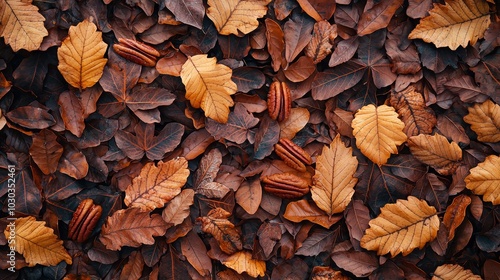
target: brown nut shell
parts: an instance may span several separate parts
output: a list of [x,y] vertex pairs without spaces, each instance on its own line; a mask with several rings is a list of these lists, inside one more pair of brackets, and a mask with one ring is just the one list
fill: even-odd
[[261,180],[264,185],[264,190],[276,196],[287,199],[299,198],[308,193],[310,189],[307,180],[292,173],[287,172],[283,173],[278,173],[267,176],[262,177]]
[[285,121],[290,116],[291,108],[291,103],[292,103],[290,90],[288,86],[287,86],[285,82],[274,81],[270,86],[270,90],[269,90],[267,103],[268,105],[268,111],[270,118],[279,122]]
[[299,171],[304,172],[306,171],[306,165],[312,164],[312,159],[310,155],[299,146],[294,143],[294,142],[287,138],[281,138],[277,144],[275,144],[275,151],[280,158],[289,166]]
[[90,236],[93,230],[97,224],[101,216],[102,212],[102,206],[94,204],[92,199],[86,199],[82,200],[74,213],[69,225],[68,237],[73,240],[80,243],[86,241]]
[[130,39],[126,39],[120,38],[118,44],[114,44],[113,49],[116,53],[126,59],[138,64],[149,67],[154,67],[157,61],[160,54],[157,50],[150,46],[140,42],[135,41]]

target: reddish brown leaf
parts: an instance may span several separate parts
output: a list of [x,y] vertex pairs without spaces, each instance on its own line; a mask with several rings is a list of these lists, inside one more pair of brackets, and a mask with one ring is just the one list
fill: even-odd
[[285,52],[285,58],[288,63],[294,61],[297,56],[304,48],[309,42],[312,37],[312,32],[314,25],[314,21],[309,17],[302,13],[293,13],[289,20],[284,24],[284,28]]
[[227,123],[223,124],[218,122],[211,119],[207,119],[206,126],[207,131],[217,140],[222,139],[222,138],[236,143],[241,144],[251,137],[251,133],[250,128],[251,128],[258,124],[259,120],[249,113],[243,105],[239,103],[235,105],[234,111],[230,113],[228,118]]
[[231,214],[221,208],[215,208],[208,213],[207,216],[197,218],[197,221],[201,223],[201,230],[214,236],[218,243],[221,250],[228,254],[232,254],[243,249],[241,240],[240,233],[231,222],[227,219]]
[[333,3],[327,0],[297,0],[300,6],[307,14],[318,22],[324,20],[329,20],[334,13],[336,8],[334,1]]
[[65,174],[76,179],[80,179],[84,178],[87,174],[89,169],[88,163],[83,153],[74,149],[69,149],[66,147],[63,155],[59,163],[59,167],[58,168],[60,172]]
[[37,134],[33,136],[33,142],[30,148],[30,155],[32,156],[33,160],[44,174],[49,175],[47,174],[54,173],[57,169],[59,160],[63,153],[63,147],[57,141],[57,137],[51,130],[44,129]]
[[181,22],[201,29],[202,27],[203,18],[205,14],[205,9],[202,1],[200,0],[191,1],[179,0],[173,1],[165,1],[165,6],[175,15],[175,19]]
[[19,107],[6,113],[5,115],[9,120],[15,124],[31,129],[42,129],[47,128],[55,124],[56,122],[53,116],[49,112],[48,114],[48,109],[36,105]]
[[207,276],[211,275],[212,271],[212,264],[211,260],[207,255],[207,250],[201,238],[197,234],[191,231],[181,240],[181,247],[182,253],[188,261],[196,270],[201,276]]
[[118,102],[125,102],[127,95],[130,91],[138,82],[140,74],[142,68],[139,64],[133,63],[125,59],[118,55],[110,48],[108,55],[108,62],[104,69],[103,74],[99,82],[104,91],[111,92]]
[[187,58],[185,55],[178,51],[172,51],[164,57],[158,60],[156,64],[156,70],[161,74],[165,74],[173,76],[179,77],[182,69],[182,65],[186,62]]
[[376,256],[367,252],[349,251],[345,251],[343,252],[337,252],[333,253],[331,257],[337,266],[353,274],[357,277],[366,277],[370,275],[374,271],[378,268],[378,260]]
[[265,81],[265,75],[259,70],[255,68],[249,67],[241,67],[234,69],[231,77],[232,81],[236,83],[239,92],[243,92],[246,93],[254,89],[259,89],[264,85]]
[[312,97],[316,100],[325,100],[335,96],[357,84],[362,78],[366,68],[367,67],[357,60],[351,60],[336,67],[327,69],[324,71],[317,74],[312,84]]
[[312,59],[307,56],[302,56],[295,62],[288,67],[284,72],[285,75],[290,81],[295,82],[301,82],[308,78],[309,77],[315,72],[316,68],[312,60]]
[[252,181],[244,181],[241,185],[236,192],[235,197],[236,201],[247,213],[251,214],[255,214],[258,209],[262,199],[262,188],[259,180],[254,180]]
[[448,240],[450,241],[454,238],[455,232],[465,218],[467,206],[471,203],[471,198],[467,196],[462,194],[454,198],[452,204],[447,207],[445,214],[443,218],[443,222],[444,226],[448,229],[449,234],[448,235]]
[[64,91],[66,92],[61,93],[58,100],[58,103],[60,107],[61,115],[67,129],[76,136],[79,137],[81,136],[85,127],[84,118],[84,111],[81,103],[78,97],[74,93],[69,91]]
[[329,251],[333,245],[336,239],[337,231],[318,228],[312,231],[305,241],[303,242],[301,247],[296,251],[296,255],[311,256],[315,256],[325,251]]
[[278,23],[269,18],[265,19],[266,29],[266,33],[268,52],[270,53],[272,60],[272,66],[274,71],[277,72],[280,68],[283,62],[283,53],[285,45],[284,40],[284,35],[283,31]]
[[353,37],[346,40],[340,41],[337,45],[333,53],[330,58],[328,65],[330,67],[334,67],[346,62],[350,60],[354,55],[358,49],[359,43],[358,37]]
[[191,189],[184,189],[182,192],[166,204],[165,208],[162,212],[162,218],[169,224],[175,226],[181,224],[189,215],[190,207],[194,202],[194,191]]
[[205,129],[200,130],[192,132],[194,133],[189,134],[187,138],[182,142],[181,147],[183,151],[181,155],[187,159],[187,160],[191,160],[202,154],[209,145],[215,141],[214,137]]
[[[398,8],[403,4],[403,0],[398,0],[394,1],[384,1],[373,4],[374,1],[369,1],[365,7],[364,11],[361,15],[358,25],[357,30],[358,35],[362,36],[370,34],[378,30],[386,27]],[[367,10],[367,8],[370,4],[370,6]]]
[[365,231],[369,226],[370,216],[369,209],[359,200],[355,200],[347,207],[345,215],[346,223],[349,230],[349,234],[351,238],[351,240],[355,240],[360,241]]
[[141,277],[143,269],[144,269],[144,261],[143,257],[141,253],[137,251],[133,251],[129,256],[127,264],[125,264],[120,274],[120,280],[133,279],[138,279]]
[[222,162],[222,156],[221,152],[217,149],[212,149],[205,155],[203,157],[200,162],[199,166],[194,176],[195,180],[194,185],[196,192],[199,188],[203,188],[207,184],[213,182],[219,170],[220,166]]
[[302,200],[291,202],[287,205],[285,212],[283,216],[284,218],[293,222],[298,223],[302,221],[307,220],[311,222],[322,226],[325,228],[329,228],[341,219],[340,215],[330,217],[323,211],[314,204],[314,202],[303,199]]
[[320,62],[330,54],[332,46],[334,40],[337,36],[337,28],[336,24],[332,25],[327,21],[323,20],[324,21],[317,22],[314,26],[313,36],[311,40],[305,49],[305,54],[313,60],[314,64],[316,64]]

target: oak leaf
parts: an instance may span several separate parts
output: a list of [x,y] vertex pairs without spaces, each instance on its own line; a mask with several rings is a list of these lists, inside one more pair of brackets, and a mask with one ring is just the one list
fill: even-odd
[[208,5],[207,16],[213,21],[220,35],[227,35],[232,34],[237,35],[240,33],[247,34],[254,30],[258,27],[259,23],[257,19],[263,17],[267,12],[267,6],[272,0],[209,0]]
[[469,114],[463,117],[464,121],[470,124],[472,129],[478,136],[478,140],[484,142],[496,142],[500,141],[500,106],[489,99],[483,103],[468,107]]
[[107,45],[102,39],[102,32],[97,31],[97,26],[93,23],[85,20],[77,25],[69,27],[68,37],[62,43],[57,52],[59,62],[58,69],[68,83],[72,86],[79,89],[84,89],[92,86],[98,82],[102,75],[104,67],[107,61],[104,55],[106,53]]
[[356,144],[363,154],[369,158],[373,162],[379,165],[384,165],[392,154],[398,153],[397,146],[405,142],[407,138],[406,134],[403,132],[404,124],[399,118],[393,107],[383,105],[376,107],[372,103],[361,108],[356,114],[352,122],[353,134],[356,139]]
[[337,37],[337,25],[333,24],[332,26],[328,21],[325,20],[315,23],[314,28],[313,35],[311,40],[305,49],[305,55],[313,59],[313,63],[317,64],[325,58],[331,53],[334,39]]
[[409,34],[408,38],[413,39],[422,39],[426,42],[433,43],[438,47],[448,47],[452,50],[456,50],[460,46],[465,47],[469,44],[474,45],[478,39],[482,38],[491,21],[490,20],[489,7],[487,2],[483,0],[447,0],[445,5],[435,3],[433,9],[429,11],[429,16],[423,18],[413,31]]
[[211,234],[217,241],[221,250],[228,254],[232,254],[243,249],[243,245],[241,239],[239,230],[237,230],[233,223],[232,223],[227,219],[231,214],[223,209],[221,208],[214,208],[206,216],[197,218],[197,221],[201,223],[201,228],[203,232]]
[[189,171],[187,162],[184,158],[180,157],[166,162],[160,161],[157,166],[152,162],[147,163],[141,170],[140,174],[134,178],[131,185],[129,185],[125,191],[126,195],[124,201],[127,206],[139,208],[145,211],[150,211],[154,209],[162,207],[180,193],[182,187],[186,184]]
[[138,247],[143,244],[151,245],[155,243],[154,236],[160,236],[164,235],[167,229],[167,224],[160,215],[154,214],[150,216],[150,212],[145,212],[138,208],[120,209],[112,214],[114,215],[109,216],[102,228],[99,240],[110,250],[120,250],[122,246]]
[[484,161],[480,163],[475,167],[470,170],[470,173],[465,179],[466,188],[470,189],[474,193],[478,195],[483,195],[483,200],[486,201],[491,202],[495,205],[500,204],[500,194],[498,186],[500,182],[500,175],[499,171],[498,166],[500,166],[500,157],[495,155],[489,155]]
[[261,260],[255,259],[252,257],[252,253],[245,251],[241,251],[233,254],[221,261],[225,266],[234,270],[240,274],[246,272],[250,276],[256,278],[259,276],[264,277],[266,270],[266,262]]
[[433,167],[440,175],[448,175],[453,173],[459,165],[459,162],[462,158],[462,151],[458,144],[454,142],[449,143],[446,137],[439,134],[431,135],[422,134],[410,137],[408,140],[408,145],[413,155],[420,161]]
[[352,147],[347,148],[343,144],[339,134],[335,138],[329,146],[323,147],[321,155],[317,157],[315,174],[313,177],[313,184],[311,188],[312,198],[318,207],[324,211],[330,217],[334,214],[343,212],[350,202],[354,192],[354,187],[359,179],[354,177],[358,164],[358,160],[352,154]]
[[236,84],[231,80],[232,70],[228,67],[224,65],[216,63],[216,58],[208,58],[206,54],[189,57],[182,67],[181,74],[182,81],[186,88],[186,97],[190,102],[193,107],[203,109],[206,116],[211,118],[220,123],[226,123],[229,115],[229,107],[234,104],[231,95],[235,93],[237,89]]
[[184,189],[181,193],[168,202],[165,208],[162,212],[162,217],[166,222],[175,226],[181,224],[189,215],[190,211],[190,207],[194,202],[194,191],[191,189]]
[[63,241],[59,240],[53,229],[45,225],[45,221],[36,221],[35,217],[29,216],[26,217],[15,219],[15,227],[7,226],[4,232],[6,238],[14,237],[15,243],[15,251],[23,255],[26,261],[30,267],[40,264],[46,266],[55,266],[62,261],[64,261],[68,264],[72,264],[72,259],[66,250],[63,245]]
[[479,280],[483,279],[479,276],[474,274],[471,270],[465,269],[461,266],[457,264],[445,264],[437,267],[433,274],[432,280]]
[[387,204],[380,209],[381,213],[374,219],[369,222],[369,226],[361,240],[360,246],[368,250],[376,250],[378,255],[383,255],[390,252],[392,258],[401,253],[405,256],[412,252],[416,248],[423,248],[427,242],[432,241],[437,235],[439,227],[439,219],[435,208],[427,204],[425,200],[420,200],[410,195],[407,200],[398,199],[396,203]]
[[327,229],[340,220],[343,216],[334,216],[330,217],[323,212],[325,211],[322,210],[313,203],[305,199],[301,199],[303,200],[289,202],[287,206],[283,217],[288,220],[297,223],[299,223],[306,220],[319,225]]
[[49,34],[44,25],[45,18],[38,12],[38,7],[32,4],[32,1],[12,0],[0,0],[0,37],[4,37],[5,43],[10,45],[15,53],[21,49],[25,49],[29,51],[37,50],[40,46],[44,37]]

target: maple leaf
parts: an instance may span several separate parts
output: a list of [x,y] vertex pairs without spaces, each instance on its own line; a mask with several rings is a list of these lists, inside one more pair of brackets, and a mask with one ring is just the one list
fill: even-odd
[[383,255],[390,252],[392,258],[401,252],[405,257],[416,248],[422,249],[426,243],[432,241],[437,235],[439,227],[439,219],[435,208],[427,204],[425,200],[420,200],[410,195],[407,200],[398,199],[396,203],[387,204],[381,208],[381,214],[369,222],[369,226],[361,240],[361,247],[370,250],[376,250],[378,255]]
[[353,134],[356,139],[356,144],[363,154],[369,158],[373,162],[379,165],[385,164],[391,155],[397,153],[397,146],[405,142],[407,138],[406,134],[403,132],[404,124],[399,118],[393,107],[383,105],[376,107],[370,104],[361,108],[356,114],[352,122]]
[[92,86],[97,83],[103,74],[103,70],[107,60],[104,56],[108,45],[102,41],[102,32],[97,31],[97,27],[94,23],[84,20],[77,25],[69,27],[68,37],[62,43],[57,52],[59,62],[58,69],[68,83],[72,86],[79,89],[84,89]]
[[454,142],[449,143],[446,137],[439,134],[431,135],[422,134],[410,137],[408,140],[408,145],[413,155],[420,161],[433,167],[439,174],[446,175],[452,174],[459,164],[459,162],[462,158],[462,151],[458,144]]
[[461,266],[457,264],[443,264],[445,265],[438,266],[432,275],[433,275],[432,280],[479,280],[483,279],[480,276],[473,274],[471,270],[465,269]]
[[334,214],[343,212],[351,200],[354,191],[354,187],[358,179],[354,177],[358,164],[356,157],[352,155],[352,147],[345,147],[340,138],[338,133],[328,148],[324,146],[321,155],[317,157],[315,174],[313,178],[314,183],[311,189],[312,198],[320,209],[326,212],[330,217]]
[[246,35],[258,27],[259,23],[257,19],[263,17],[267,11],[267,6],[272,0],[209,0],[208,5],[207,16],[213,21],[220,35],[227,35],[232,34],[237,35],[241,32]]
[[489,7],[487,2],[483,0],[447,0],[445,5],[435,3],[433,9],[429,11],[429,16],[423,18],[413,31],[409,34],[408,38],[413,39],[422,39],[426,42],[433,43],[438,47],[448,47],[452,50],[456,50],[460,46],[465,47],[469,44],[474,45],[478,39],[482,38],[491,21],[490,20]]
[[211,234],[217,241],[221,250],[228,254],[232,254],[240,250],[242,250],[243,246],[240,235],[240,233],[233,224],[227,219],[231,214],[223,209],[221,208],[215,208],[210,211],[206,216],[197,218],[197,221],[201,223],[201,227],[202,231]]
[[220,123],[226,123],[229,115],[229,107],[234,104],[231,95],[235,93],[237,89],[236,84],[231,80],[232,70],[228,67],[224,65],[216,63],[216,58],[209,58],[205,55],[200,55],[190,56],[182,67],[181,74],[182,81],[186,88],[186,97],[194,108],[201,108],[205,111],[205,116],[209,117]]
[[150,211],[163,206],[182,191],[180,190],[185,184],[190,173],[187,167],[187,160],[181,157],[165,162],[159,162],[157,166],[152,162],[147,163],[141,170],[140,174],[134,178],[131,185],[129,185],[125,191],[126,195],[124,201],[127,206],[140,208],[141,210]]
[[72,259],[66,250],[63,245],[63,241],[58,239],[52,228],[46,226],[44,221],[36,221],[35,217],[30,216],[16,219],[14,228],[7,226],[4,232],[6,239],[13,237],[15,241],[15,251],[23,255],[26,261],[30,267],[34,266],[37,264],[48,266],[55,266],[64,260],[67,264],[72,264]]
[[38,7],[32,4],[32,1],[12,0],[0,0],[0,37],[4,37],[5,43],[10,45],[14,52],[24,49],[31,51],[37,50],[40,46],[44,37],[48,35],[48,32],[44,25],[45,18],[38,12]]
[[466,188],[470,189],[474,193],[478,195],[483,195],[483,200],[491,202],[495,205],[500,204],[500,193],[498,190],[498,185],[500,182],[500,175],[498,171],[498,166],[500,166],[500,157],[495,155],[489,155],[484,161],[480,163],[475,167],[470,170],[470,173],[465,179]]
[[476,104],[472,107],[468,107],[469,114],[463,117],[464,121],[470,124],[472,129],[478,136],[478,140],[484,142],[496,142],[500,141],[500,106],[494,103],[490,100],[486,100],[485,102],[480,104]]

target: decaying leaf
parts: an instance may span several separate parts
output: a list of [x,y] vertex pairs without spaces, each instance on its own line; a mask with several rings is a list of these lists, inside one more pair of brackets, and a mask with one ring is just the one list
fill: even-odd
[[443,175],[448,175],[453,173],[459,165],[459,163],[462,158],[462,149],[454,142],[449,143],[446,137],[439,134],[431,135],[421,134],[419,135],[410,137],[408,140],[408,145],[413,155],[420,161],[433,167],[439,173]]
[[107,60],[104,56],[107,49],[107,44],[103,42],[101,32],[97,30],[97,26],[93,23],[85,20],[76,26],[70,26],[68,36],[63,42],[57,53],[59,62],[58,68],[61,73],[67,82],[72,86],[79,89],[84,89],[92,86],[97,83],[103,74],[103,70]]
[[15,243],[8,242],[16,251],[24,256],[26,262],[31,267],[37,264],[48,266],[55,266],[64,260],[67,264],[72,264],[72,259],[66,250],[63,245],[63,241],[59,239],[52,228],[48,227],[44,221],[36,221],[35,217],[29,216],[27,217],[19,218],[12,222],[6,228],[4,232],[6,239],[14,238]]
[[237,89],[236,84],[231,80],[232,70],[228,67],[221,64],[217,64],[216,58],[210,58],[206,55],[196,55],[188,58],[182,68],[181,75],[182,81],[186,88],[186,98],[190,100],[191,105],[196,108],[201,108],[205,111],[205,116],[209,117],[220,123],[226,123],[229,115],[229,109],[234,103],[230,96],[235,93]]
[[407,137],[403,130],[405,126],[403,122],[399,118],[393,107],[383,105],[376,107],[371,104],[362,107],[356,114],[352,122],[353,134],[356,139],[356,144],[363,154],[369,158],[373,162],[379,165],[384,165],[392,154],[398,153],[397,146],[405,142]]
[[471,270],[465,269],[461,266],[457,264],[445,264],[437,267],[433,274],[432,280],[479,280],[483,279],[480,276],[473,274]]
[[234,270],[240,274],[246,272],[250,276],[256,278],[259,276],[264,277],[266,270],[266,264],[264,261],[255,259],[253,258],[251,253],[247,251],[241,251],[233,254],[221,261],[225,266]]
[[464,121],[470,124],[472,129],[478,136],[478,140],[484,142],[496,142],[500,141],[500,106],[494,103],[490,100],[486,100],[484,103],[478,104],[468,108],[469,114],[463,117]]
[[318,207],[324,211],[331,217],[334,214],[343,212],[351,200],[358,179],[354,177],[358,164],[356,157],[352,155],[352,147],[346,148],[341,140],[339,133],[332,142],[329,147],[324,146],[321,155],[317,157],[315,174],[313,177],[313,185],[311,189],[312,198]]
[[328,21],[325,20],[315,23],[314,27],[313,36],[311,40],[305,49],[305,55],[313,59],[314,65],[320,62],[330,54],[332,50],[332,44],[334,40],[337,36],[337,27],[335,24],[331,25]]
[[152,162],[147,163],[141,170],[139,176],[135,177],[132,182],[125,191],[126,195],[124,201],[127,206],[139,208],[145,211],[150,211],[154,209],[162,207],[180,193],[182,188],[185,184],[189,175],[188,163],[186,159],[179,157],[166,162],[159,162],[157,166]]
[[243,245],[241,239],[239,230],[227,219],[231,214],[223,209],[221,208],[215,208],[210,211],[205,217],[200,217],[196,220],[201,223],[201,227],[202,231],[211,234],[217,241],[221,250],[228,254],[232,254],[243,249]]
[[167,229],[167,225],[160,215],[156,214],[150,215],[150,213],[137,208],[130,208],[126,209],[122,209],[115,212],[107,218],[106,223],[103,225],[99,239],[109,250],[120,250],[122,246],[138,247],[143,244],[151,245],[155,243],[154,236],[160,236],[164,235]]
[[478,39],[482,38],[491,21],[490,20],[489,7],[487,2],[483,0],[448,0],[445,5],[439,4],[434,4],[433,10],[429,11],[429,16],[423,18],[417,26],[409,35],[409,39],[422,39],[426,42],[433,43],[438,47],[448,47],[453,50],[457,50],[458,46],[467,47],[468,43],[474,45]]
[[31,51],[37,50],[40,46],[44,37],[48,35],[48,32],[44,25],[45,18],[38,12],[38,7],[32,4],[32,1],[10,0],[0,0],[0,37],[4,37],[5,43],[10,45],[14,52],[24,49]]
[[259,23],[257,19],[263,17],[267,11],[267,6],[272,0],[209,0],[208,5],[207,15],[214,23],[220,35],[227,35],[232,34],[237,35],[240,33],[247,34],[254,30],[258,27]]
[[496,205],[500,204],[500,190],[498,186],[500,182],[500,174],[499,170],[500,162],[500,157],[495,155],[489,155],[484,161],[480,163],[475,167],[470,170],[470,173],[465,179],[466,188],[470,189],[474,193],[478,195],[482,195],[484,201],[492,202],[495,206]]
[[376,250],[378,255],[383,255],[390,252],[392,258],[401,253],[405,256],[412,252],[416,248],[423,248],[427,242],[432,241],[437,235],[439,227],[439,219],[435,208],[427,204],[425,200],[420,200],[410,195],[407,200],[403,200],[399,199],[396,203],[387,204],[381,208],[381,214],[369,222],[370,228],[366,230],[365,234],[362,238],[360,243],[362,247],[368,250]]
[[312,271],[311,274],[311,280],[346,280],[351,279],[348,277],[343,275],[341,271],[337,271],[331,268],[332,267],[320,266],[315,266]]

